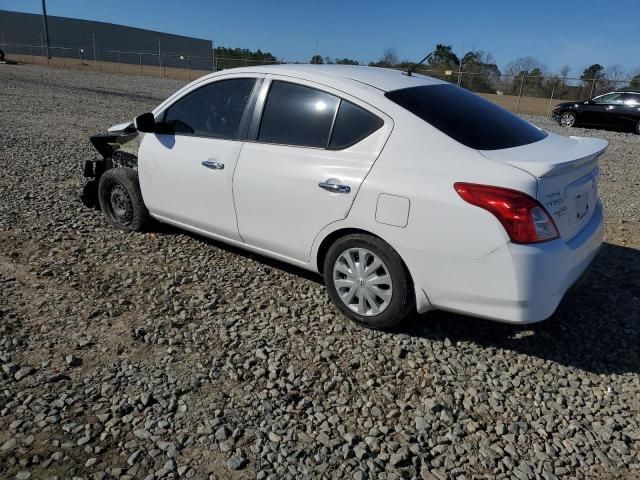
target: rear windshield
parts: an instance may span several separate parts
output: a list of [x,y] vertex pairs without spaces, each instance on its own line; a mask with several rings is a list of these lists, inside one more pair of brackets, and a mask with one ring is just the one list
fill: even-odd
[[491,102],[462,88],[449,84],[413,87],[387,92],[386,97],[408,110],[455,140],[471,148],[481,150],[495,150],[520,146],[536,142],[545,138],[547,134],[522,119]]

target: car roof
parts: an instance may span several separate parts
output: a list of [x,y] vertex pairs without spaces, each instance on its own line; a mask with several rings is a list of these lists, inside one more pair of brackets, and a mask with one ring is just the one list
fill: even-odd
[[368,85],[384,92],[417,86],[434,85],[448,83],[437,79],[416,73],[409,76],[401,70],[385,68],[362,66],[326,64],[316,65],[312,64],[281,64],[276,65],[236,68],[222,71],[229,73],[238,73],[247,72],[291,76],[311,80],[327,80],[332,78],[336,80],[349,80]]

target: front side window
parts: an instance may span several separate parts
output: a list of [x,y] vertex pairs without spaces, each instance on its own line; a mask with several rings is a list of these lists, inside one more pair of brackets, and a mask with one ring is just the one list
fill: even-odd
[[265,104],[257,140],[261,142],[290,145],[323,148],[327,147],[332,126],[339,102],[338,98],[332,95],[313,88],[281,81],[273,81]]
[[256,79],[244,78],[217,81],[203,86],[179,99],[166,110],[164,122],[172,126],[175,134],[211,137],[225,139],[236,139],[241,121],[248,101],[251,95]]
[[511,148],[534,143],[547,137],[547,133],[495,104],[462,88],[449,84],[431,85],[413,87],[386,92],[385,96],[451,138],[468,147],[480,150],[493,150]]
[[622,93],[610,93],[595,98],[593,99],[596,104],[622,104]]
[[358,106],[345,100],[342,100],[335,120],[330,142],[328,148],[337,149],[341,149],[346,148],[358,142],[371,134],[382,126],[383,122],[380,118]]

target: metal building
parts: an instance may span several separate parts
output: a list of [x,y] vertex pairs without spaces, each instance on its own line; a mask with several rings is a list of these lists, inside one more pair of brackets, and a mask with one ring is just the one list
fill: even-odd
[[[52,56],[58,57],[63,55],[69,58],[78,58],[82,55],[90,59],[99,58],[100,60],[136,64],[140,62],[146,65],[158,65],[161,61],[164,66],[180,68],[184,66],[185,59],[189,58],[192,67],[211,71],[212,59],[212,41],[109,23],[47,15]],[[35,14],[0,10],[0,37],[3,48],[7,53],[15,51],[15,45],[30,46],[37,54],[41,54],[44,41],[42,16]]]

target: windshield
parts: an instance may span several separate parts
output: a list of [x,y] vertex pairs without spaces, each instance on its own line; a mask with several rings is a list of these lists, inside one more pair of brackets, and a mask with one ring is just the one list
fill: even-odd
[[495,150],[515,147],[533,143],[546,138],[547,134],[519,117],[491,102],[462,88],[449,84],[420,86],[386,92],[386,97],[408,110],[453,139],[471,148],[481,150]]

